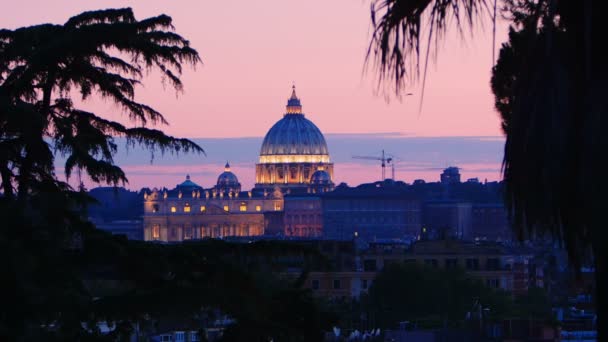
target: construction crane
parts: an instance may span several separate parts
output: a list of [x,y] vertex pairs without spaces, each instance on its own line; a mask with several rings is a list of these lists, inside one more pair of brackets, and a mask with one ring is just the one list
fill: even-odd
[[395,173],[393,159],[391,156],[386,155],[384,150],[382,150],[382,154],[378,157],[374,156],[352,156],[352,158],[356,159],[373,160],[377,160],[381,161],[382,176],[382,180],[383,182],[386,178],[386,165],[389,164],[392,168],[392,178],[394,181],[395,177]]

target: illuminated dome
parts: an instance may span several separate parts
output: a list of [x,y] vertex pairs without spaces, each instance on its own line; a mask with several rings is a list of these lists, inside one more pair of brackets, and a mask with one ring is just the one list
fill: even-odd
[[240,191],[241,186],[235,174],[231,172],[229,163],[226,163],[224,171],[219,176],[217,182],[217,189],[224,191]]
[[283,117],[270,128],[263,141],[260,152],[259,162],[256,166],[256,188],[270,190],[278,187],[283,190],[299,188],[306,190],[306,185],[310,183],[312,174],[317,170],[325,170],[330,182],[333,176],[333,164],[331,164],[327,145],[323,135],[317,126],[303,115],[300,99],[296,96],[295,85],[287,102],[286,111]]
[[[329,155],[327,145],[323,135],[316,125],[306,118],[302,112],[302,107],[300,101],[296,95],[294,86],[291,97],[288,101],[287,109],[283,118],[273,125],[266,135],[263,141],[260,154],[260,162],[274,162],[284,160],[287,162],[292,162],[292,158],[282,158],[282,156],[312,156],[300,158],[303,159],[308,159],[312,162],[318,161],[329,162]],[[276,156],[276,158],[265,158],[265,156]]]

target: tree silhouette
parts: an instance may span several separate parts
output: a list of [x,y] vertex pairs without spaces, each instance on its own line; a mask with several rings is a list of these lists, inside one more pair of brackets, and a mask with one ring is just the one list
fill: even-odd
[[[113,156],[116,151],[115,137],[125,137],[129,144],[138,143],[155,150],[168,151],[202,152],[201,148],[189,140],[170,137],[158,130],[146,128],[147,123],[167,124],[162,114],[149,106],[135,101],[135,88],[141,81],[144,72],[158,70],[166,81],[177,90],[183,89],[179,76],[184,63],[196,65],[200,60],[197,52],[191,48],[188,41],[172,31],[171,18],[164,15],[137,21],[130,9],[111,9],[83,13],[71,18],[63,25],[44,24],[17,29],[0,31],[0,94],[2,101],[2,142],[10,152],[2,163],[3,185],[5,196],[12,196],[11,184],[17,184],[17,195],[22,199],[36,187],[35,183],[53,177],[53,151],[67,155],[65,174],[69,177],[74,169],[83,170],[93,181],[114,184],[127,181],[125,173],[113,163]],[[75,93],[83,100],[98,95],[119,105],[135,126],[128,127],[104,118],[102,114],[88,112],[75,107],[73,99]]]
[[[503,170],[505,183],[506,201],[514,227],[520,236],[542,236],[547,232],[564,244],[574,265],[578,267],[587,254],[592,254],[596,272],[598,327],[608,327],[606,285],[607,257],[604,246],[608,241],[608,234],[602,226],[606,205],[604,197],[608,190],[603,179],[607,142],[604,132],[604,122],[608,109],[604,96],[608,82],[608,72],[604,58],[602,42],[606,30],[597,1],[504,0],[499,2],[504,17],[511,21],[509,40],[501,49],[498,63],[493,71],[492,88],[496,97],[496,106],[503,119],[502,126],[506,136]],[[428,0],[424,1],[378,0],[372,4],[372,22],[374,30],[367,59],[377,68],[380,81],[390,81],[398,94],[408,81],[417,80],[422,37],[426,37],[426,56],[444,35],[451,20],[460,32],[481,22],[494,19],[494,2],[483,0]],[[607,333],[601,328],[600,339]]]
[[[171,153],[188,152],[202,153],[203,149],[191,141],[169,136],[149,125],[167,123],[162,114],[148,105],[135,100],[135,91],[147,72],[158,72],[166,83],[178,91],[182,89],[180,74],[185,65],[196,66],[201,60],[186,39],[174,32],[171,18],[165,15],[137,20],[130,8],[85,12],[71,18],[63,25],[43,24],[11,30],[0,30],[0,173],[2,188],[0,199],[0,259],[5,260],[0,288],[0,340],[27,341],[126,340],[135,323],[149,316],[170,315],[189,317],[207,307],[216,308],[238,320],[230,330],[237,335],[252,329],[252,340],[265,340],[276,335],[297,340],[318,338],[324,324],[309,293],[289,283],[277,283],[271,288],[263,285],[255,268],[244,261],[254,258],[256,247],[271,255],[281,254],[285,247],[275,248],[271,245],[245,247],[207,243],[166,246],[130,241],[97,230],[85,218],[85,207],[90,200],[81,185],[77,190],[58,179],[54,164],[55,153],[67,156],[64,168],[66,177],[81,171],[94,182],[117,185],[127,181],[126,173],[113,161],[119,136],[129,144],[139,144],[152,150]],[[130,127],[109,119],[106,114],[86,111],[75,104],[96,96],[116,104],[128,118]],[[117,323],[117,329],[109,335],[101,334],[95,323],[104,320]],[[287,316],[282,301],[289,299],[292,310]],[[275,279],[266,275],[267,283]]]

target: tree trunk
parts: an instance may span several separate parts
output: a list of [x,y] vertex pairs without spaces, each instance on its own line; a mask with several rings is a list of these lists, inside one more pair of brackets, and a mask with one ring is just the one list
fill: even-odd
[[51,97],[55,79],[55,71],[51,69],[48,73],[43,90],[42,106],[38,117],[32,118],[32,123],[25,138],[25,155],[19,168],[18,187],[18,200],[24,202],[31,188],[34,176],[32,173],[37,155],[36,150],[40,147],[36,146],[39,140],[44,138],[44,130],[49,121]]

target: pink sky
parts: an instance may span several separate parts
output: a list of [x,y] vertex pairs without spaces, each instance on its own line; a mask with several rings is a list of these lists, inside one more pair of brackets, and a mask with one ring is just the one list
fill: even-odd
[[[138,19],[163,13],[173,17],[177,32],[186,37],[199,52],[205,64],[195,70],[187,70],[183,77],[185,92],[177,97],[174,91],[164,89],[155,77],[150,77],[138,94],[138,100],[148,103],[164,113],[171,125],[165,129],[171,134],[189,137],[224,137],[263,136],[270,126],[282,116],[292,82],[296,83],[307,117],[314,121],[324,133],[358,133],[399,132],[416,136],[501,136],[499,119],[493,108],[493,99],[489,86],[491,62],[491,26],[465,43],[453,34],[440,52],[438,63],[430,67],[423,112],[418,114],[419,86],[408,90],[415,94],[401,102],[394,100],[389,103],[382,97],[374,94],[375,83],[372,75],[363,76],[363,65],[370,32],[369,1],[354,0],[310,1],[163,1],[63,0],[43,1],[21,0],[6,3],[0,13],[0,26],[12,28],[45,22],[63,23],[71,16],[85,10],[132,6]],[[506,39],[504,23],[498,30],[497,45]],[[96,104],[97,109],[113,111],[113,106]]]
[[[177,32],[190,40],[192,46],[198,50],[204,63],[195,70],[185,69],[183,77],[185,92],[177,96],[171,89],[164,89],[158,78],[151,76],[144,80],[145,86],[138,91],[136,99],[161,110],[171,124],[163,130],[173,135],[192,138],[219,138],[262,137],[273,124],[282,117],[291,86],[294,81],[306,115],[325,133],[396,133],[407,136],[422,137],[469,136],[501,136],[499,117],[493,107],[493,97],[489,85],[492,51],[491,24],[475,33],[474,38],[463,41],[457,34],[450,34],[440,52],[438,61],[429,67],[423,112],[418,112],[421,89],[417,85],[406,91],[415,93],[401,102],[393,98],[390,102],[375,93],[376,85],[373,73],[364,74],[364,59],[370,36],[369,1],[353,0],[309,1],[190,1],[142,0],[138,1],[92,0],[83,1],[65,0],[42,1],[18,0],[4,5],[0,15],[0,27],[12,28],[48,22],[63,23],[71,16],[86,10],[117,7],[133,7],[136,16],[140,19],[164,13],[172,16]],[[123,164],[130,179],[130,187],[136,189],[142,186],[172,186],[184,178],[166,170],[166,166],[142,164],[151,174],[137,171],[139,166]],[[343,160],[341,165],[336,165],[337,182],[345,181],[351,184],[377,180],[378,169],[368,166],[358,167],[348,166],[351,161]],[[237,167],[244,184],[251,186],[257,153]],[[208,150],[211,154],[199,162],[221,170],[225,149],[214,151]],[[120,112],[112,105],[93,101],[86,105],[113,118],[120,118]],[[438,171],[408,171],[400,178],[409,182],[418,177],[434,180],[438,177]],[[465,176],[498,179],[501,154],[491,161],[495,169],[484,174],[471,173]],[[498,23],[497,50],[506,38],[506,24]],[[181,168],[179,158],[174,167],[183,169],[183,173],[198,173],[186,165]],[[210,184],[215,176],[209,175],[202,180]],[[459,161],[448,156],[441,161]],[[385,146],[373,146],[379,152]]]

